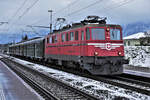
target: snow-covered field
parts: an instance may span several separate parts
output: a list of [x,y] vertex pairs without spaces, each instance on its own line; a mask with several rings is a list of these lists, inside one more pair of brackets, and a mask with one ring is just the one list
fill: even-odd
[[122,99],[125,100],[150,100],[150,97],[133,91],[117,87],[118,86],[113,86],[113,85],[98,81],[97,81],[83,77],[76,75],[68,73],[61,71],[56,70],[51,68],[48,68],[45,66],[40,65],[36,64],[21,60],[16,58],[11,57],[9,58],[24,65],[28,67],[30,67],[43,73],[44,73],[49,76],[64,82],[79,89],[87,92],[91,94],[97,95],[99,97],[103,97],[104,99],[105,100],[112,100],[118,98],[118,100]]
[[149,67],[150,69],[150,46],[126,46],[125,49],[125,55],[126,59],[129,59],[129,65],[137,66],[144,67]]

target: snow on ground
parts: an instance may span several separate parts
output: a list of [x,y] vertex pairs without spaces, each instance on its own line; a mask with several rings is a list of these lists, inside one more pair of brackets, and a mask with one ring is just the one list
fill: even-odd
[[117,87],[103,82],[97,81],[83,77],[76,75],[68,73],[61,71],[55,70],[57,69],[48,68],[48,67],[36,64],[35,64],[25,61],[15,58],[11,57],[10,59],[11,59],[22,64],[37,70],[43,73],[44,73],[49,76],[64,82],[79,89],[95,95],[101,97],[102,97],[106,100],[111,100],[115,98],[119,99],[130,100],[150,100],[150,97],[133,91]]
[[126,46],[125,49],[125,55],[126,59],[129,59],[129,65],[137,66],[144,67],[149,67],[150,69],[150,46]]

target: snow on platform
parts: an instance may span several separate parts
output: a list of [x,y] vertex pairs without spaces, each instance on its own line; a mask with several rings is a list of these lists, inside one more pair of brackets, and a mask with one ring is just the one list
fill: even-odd
[[79,89],[87,92],[91,94],[98,95],[96,96],[102,97],[106,100],[111,100],[115,98],[115,97],[119,97],[126,98],[133,100],[150,100],[150,96],[149,96],[142,94],[129,90],[121,88],[118,87],[113,85],[98,81],[96,81],[92,79],[90,79],[76,75],[68,73],[61,71],[55,69],[49,68],[48,67],[36,64],[25,61],[12,57],[10,59],[19,63],[28,67],[32,68],[49,76],[64,82]]

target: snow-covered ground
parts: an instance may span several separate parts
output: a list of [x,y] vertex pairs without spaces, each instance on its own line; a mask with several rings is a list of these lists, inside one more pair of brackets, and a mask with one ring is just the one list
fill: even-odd
[[150,69],[150,46],[126,46],[125,49],[125,55],[126,59],[129,59],[129,65],[137,66],[144,67],[149,67]]
[[24,65],[28,67],[30,67],[43,73],[44,73],[49,76],[64,82],[79,89],[87,92],[104,98],[104,100],[111,100],[117,97],[119,97],[125,100],[150,100],[150,97],[133,91],[117,87],[110,84],[107,84],[103,82],[97,81],[83,77],[76,75],[68,73],[61,71],[56,70],[51,68],[48,68],[45,66],[40,65],[32,63],[15,58],[11,57],[10,59],[11,59]]

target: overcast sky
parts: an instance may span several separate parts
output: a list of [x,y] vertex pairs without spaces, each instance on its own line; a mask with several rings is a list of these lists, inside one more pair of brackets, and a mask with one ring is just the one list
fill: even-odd
[[[18,33],[22,34],[20,30],[24,30],[31,31],[32,29],[25,26],[27,25],[39,25],[48,26],[49,24],[49,15],[48,10],[51,9],[54,11],[53,14],[53,20],[54,20],[58,17],[64,17],[67,19],[67,23],[71,23],[74,22],[79,21],[85,18],[85,16],[91,15],[106,16],[108,20],[108,23],[119,24],[125,24],[140,21],[144,22],[149,21],[150,21],[150,0],[0,0],[0,22],[8,22],[8,24],[6,24],[0,25],[0,34],[7,34]],[[34,28],[38,31],[42,29],[36,28]],[[47,30],[49,29],[45,29],[43,30]]]

